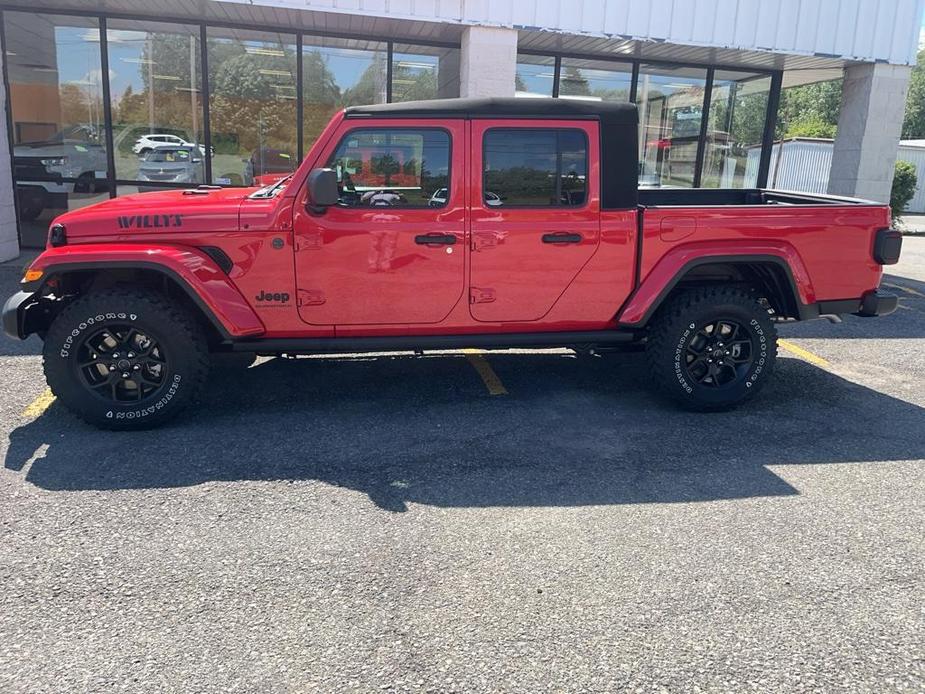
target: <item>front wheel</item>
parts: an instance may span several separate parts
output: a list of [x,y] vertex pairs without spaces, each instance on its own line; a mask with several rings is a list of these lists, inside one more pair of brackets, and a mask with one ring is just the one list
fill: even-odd
[[754,396],[764,385],[773,369],[777,353],[777,334],[769,313],[749,291],[732,288],[701,288],[682,292],[662,308],[650,326],[646,352],[653,378],[660,391],[688,409],[706,411],[729,409]]
[[149,428],[161,424],[177,414],[197,397],[208,371],[208,346],[203,330],[194,317],[159,293],[140,289],[117,287],[86,295],[66,307],[53,321],[44,343],[43,364],[48,384],[55,396],[69,409],[85,421],[101,428],[119,430]]

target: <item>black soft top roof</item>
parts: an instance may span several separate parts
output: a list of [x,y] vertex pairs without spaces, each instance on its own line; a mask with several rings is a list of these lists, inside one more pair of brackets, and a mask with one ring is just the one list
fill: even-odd
[[535,118],[592,118],[616,125],[636,125],[638,121],[636,105],[627,103],[585,100],[541,98],[455,98],[347,107],[345,113],[347,118],[369,116],[381,117],[462,118],[514,117]]
[[344,115],[352,120],[366,117],[387,118],[429,118],[452,119],[500,118],[592,119],[600,122],[601,180],[601,200],[603,209],[628,209],[637,206],[638,146],[637,133],[638,117],[636,105],[628,103],[570,99],[536,98],[459,98],[347,107]]

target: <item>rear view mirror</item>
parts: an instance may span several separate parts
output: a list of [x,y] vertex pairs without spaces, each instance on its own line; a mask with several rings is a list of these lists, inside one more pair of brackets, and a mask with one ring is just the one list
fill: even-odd
[[326,207],[335,205],[338,201],[339,196],[336,171],[328,168],[319,168],[311,171],[307,177],[308,195],[307,204],[312,208],[320,209]]

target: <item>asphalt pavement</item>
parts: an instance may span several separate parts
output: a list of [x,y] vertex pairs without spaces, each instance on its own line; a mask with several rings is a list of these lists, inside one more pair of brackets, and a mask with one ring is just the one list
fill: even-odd
[[[81,423],[44,395],[38,339],[0,344],[0,692],[364,692],[377,691],[492,692],[736,691],[917,692],[925,690],[925,466],[925,238],[906,238],[904,260],[884,280],[901,296],[901,308],[891,317],[786,325],[777,373],[758,399],[730,414],[681,413],[651,393],[641,354],[576,355],[570,351],[275,359],[212,380],[201,407],[167,428],[139,433],[100,432]],[[15,291],[17,267],[0,267],[0,294]]]

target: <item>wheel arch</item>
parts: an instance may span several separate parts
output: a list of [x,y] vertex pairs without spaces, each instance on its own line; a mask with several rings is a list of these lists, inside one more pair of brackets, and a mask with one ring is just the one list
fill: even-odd
[[[194,275],[187,266],[173,267],[161,261],[131,260],[85,260],[54,262],[40,266],[44,273],[40,280],[28,288],[39,298],[55,292],[67,296],[77,296],[118,284],[152,287],[183,303],[205,328],[212,344],[227,342],[241,337],[259,335],[264,331],[262,323],[227,276],[207,257],[196,254],[197,261]],[[50,324],[57,312],[47,301],[44,323]],[[33,324],[37,332],[41,330],[41,324]]]
[[749,286],[758,291],[779,316],[803,320],[819,316],[814,301],[814,295],[807,273],[798,256],[794,258],[775,253],[757,254],[727,254],[705,255],[687,259],[679,263],[670,263],[668,267],[661,267],[665,261],[659,263],[631,296],[618,315],[617,321],[622,325],[636,327],[646,325],[662,305],[679,291],[694,286],[717,285],[733,283]]

